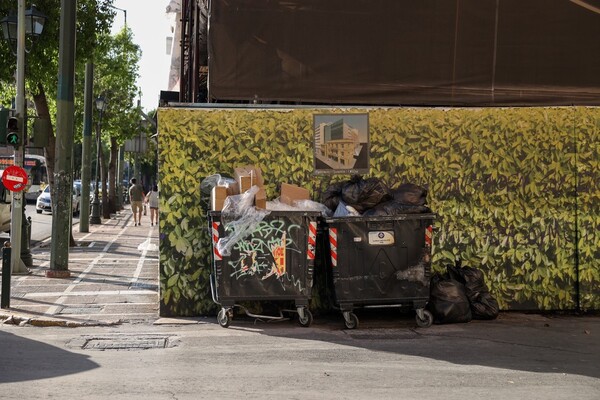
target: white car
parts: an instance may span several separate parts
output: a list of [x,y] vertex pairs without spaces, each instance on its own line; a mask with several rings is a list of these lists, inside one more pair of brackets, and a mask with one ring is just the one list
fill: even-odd
[[[11,216],[11,212],[12,192],[6,189],[0,179],[0,232],[10,232]],[[4,171],[0,169],[0,178]]]
[[[45,211],[52,213],[52,203],[50,195],[50,186],[48,185],[41,193],[38,197],[36,203],[36,213],[40,214]],[[72,208],[73,214],[78,215],[80,208],[79,203],[80,205],[81,192],[74,184],[72,194]]]
[[[90,205],[93,201],[95,188],[93,184],[91,183],[88,185],[90,186],[89,193],[90,201]],[[79,193],[80,195],[82,191],[81,189],[82,185],[82,181],[80,180],[75,180],[73,183],[75,187],[75,189],[79,191]]]

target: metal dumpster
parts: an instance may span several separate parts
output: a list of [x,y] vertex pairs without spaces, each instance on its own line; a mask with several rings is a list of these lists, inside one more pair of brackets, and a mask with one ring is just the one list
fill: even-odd
[[406,214],[381,217],[342,217],[325,219],[329,234],[329,245],[332,277],[336,303],[342,312],[347,329],[358,328],[358,317],[353,313],[354,307],[393,307],[412,306],[416,311],[416,322],[420,327],[429,327],[433,320],[431,313],[425,309],[429,296],[429,285],[431,273],[431,252],[433,225],[435,214]]
[[[299,325],[309,327],[313,318],[308,308],[313,284],[313,271],[315,254],[317,219],[321,214],[317,212],[291,211],[272,211],[262,221],[258,223],[251,233],[233,245],[230,254],[226,256],[219,253],[217,245],[219,239],[225,237],[226,231],[220,212],[209,212],[208,216],[209,228],[211,233],[213,250],[212,255],[211,290],[213,301],[221,306],[217,318],[221,327],[228,327],[233,317],[233,308],[238,307],[252,317],[270,320],[284,319],[283,311],[297,313]],[[249,312],[247,308],[238,303],[242,301],[272,301],[284,300],[295,301],[295,310],[280,310],[278,316],[258,315]]]

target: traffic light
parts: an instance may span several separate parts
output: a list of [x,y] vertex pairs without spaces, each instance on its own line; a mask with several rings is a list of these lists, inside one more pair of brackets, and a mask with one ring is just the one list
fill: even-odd
[[6,141],[7,145],[18,146],[20,145],[19,125],[17,117],[9,117],[7,123],[6,128],[7,126]]
[[4,108],[0,106],[0,145],[6,145],[7,128],[7,124],[8,120],[9,110]]

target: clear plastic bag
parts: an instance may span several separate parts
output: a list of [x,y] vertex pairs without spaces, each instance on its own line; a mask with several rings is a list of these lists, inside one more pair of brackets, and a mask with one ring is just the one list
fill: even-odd
[[283,203],[278,199],[271,201],[267,202],[267,209],[274,211],[314,211],[321,212],[322,215],[326,217],[332,214],[330,209],[321,203],[310,200],[299,200],[295,201],[293,206]]
[[256,229],[258,225],[271,211],[255,208],[253,204],[255,195],[259,190],[259,186],[252,186],[249,190],[242,194],[238,195],[228,196],[225,201],[223,209],[221,213],[221,219],[225,232],[225,236],[219,239],[217,243],[217,249],[222,256],[229,256],[234,245],[249,235]]
[[266,206],[267,209],[273,211],[295,211],[296,209],[295,207],[281,202],[278,198],[276,199],[271,201],[267,201]]
[[212,189],[216,186],[223,186],[227,187],[231,184],[236,182],[233,178],[225,177],[219,174],[215,174],[207,177],[201,181],[200,185],[200,189],[201,193],[205,195],[210,196]]
[[223,176],[219,174],[215,174],[207,177],[201,181],[200,185],[200,204],[203,210],[207,211],[211,209],[211,195],[212,189],[216,186],[222,186],[229,187],[232,183],[236,183],[234,179],[229,177]]

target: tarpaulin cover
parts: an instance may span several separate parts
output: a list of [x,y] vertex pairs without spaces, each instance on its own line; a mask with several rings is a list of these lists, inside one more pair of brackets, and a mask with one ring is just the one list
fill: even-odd
[[208,42],[209,64],[209,93],[212,100],[304,102],[335,104],[445,105],[566,105],[575,104],[600,105],[600,0],[284,0],[212,0],[210,6]]

